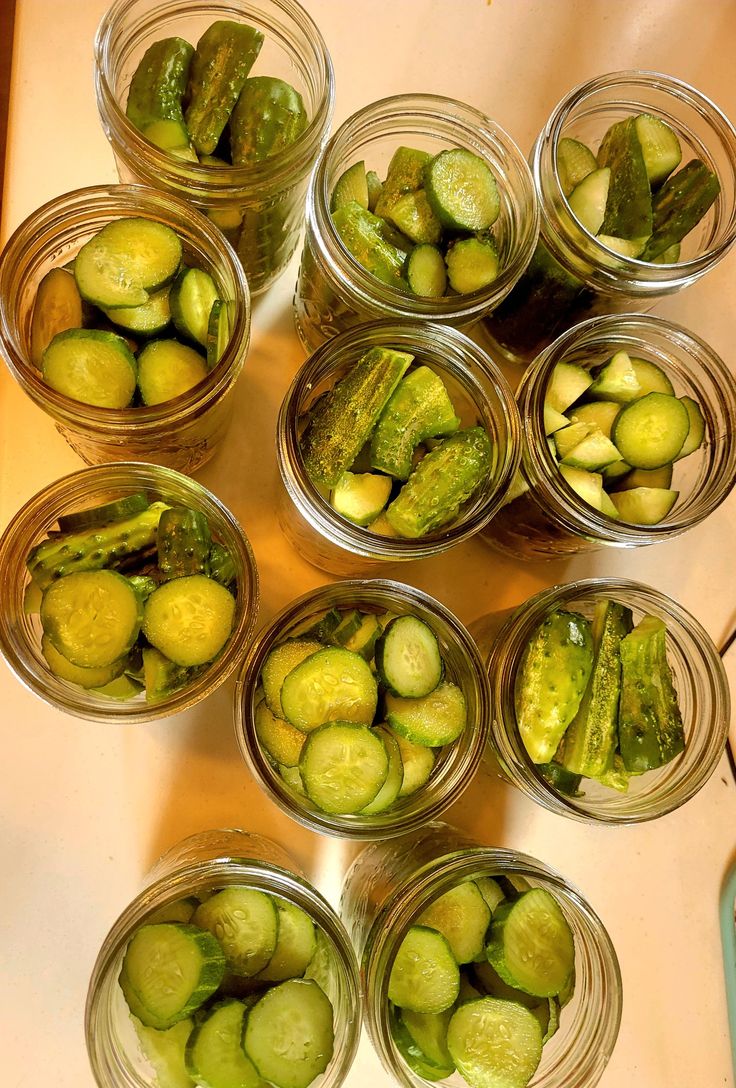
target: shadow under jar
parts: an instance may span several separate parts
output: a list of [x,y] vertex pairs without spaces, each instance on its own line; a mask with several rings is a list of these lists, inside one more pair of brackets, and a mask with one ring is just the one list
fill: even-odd
[[[246,0],[195,2],[188,0],[116,0],[102,19],[95,39],[95,87],[100,120],[113,151],[120,180],[147,184],[186,199],[224,229],[245,270],[252,295],[262,293],[282,273],[296,247],[302,223],[308,176],[328,132],[334,101],[334,80],[331,60],[321,34],[309,15],[295,0]],[[292,145],[255,164],[239,167],[203,165],[178,158],[151,144],[127,118],[125,111],[130,81],[145,51],[156,41],[178,35],[194,46],[208,26],[220,19],[239,21],[261,31],[265,39],[251,74],[277,77],[292,85],[302,97],[309,122]]]
[[[11,373],[31,399],[56,422],[57,429],[86,464],[128,460],[153,461],[187,473],[194,472],[212,457],[225,435],[232,419],[234,387],[246,360],[250,334],[250,305],[248,286],[240,264],[212,223],[174,196],[141,186],[111,185],[76,190],[52,200],[30,216],[9,239],[0,261],[0,343]],[[174,230],[182,242],[184,261],[209,273],[230,313],[230,338],[218,362],[203,381],[179,396],[159,404],[118,409],[93,406],[63,395],[46,383],[31,358],[31,322],[39,283],[48,272],[71,262],[83,245],[111,221],[133,217],[160,222]]]
[[[559,1029],[543,1047],[541,1063],[528,1083],[530,1088],[591,1088],[601,1079],[616,1043],[622,1011],[622,985],[617,957],[605,927],[578,890],[556,872],[533,858],[510,850],[480,846],[453,827],[436,821],[396,842],[370,845],[358,856],[345,877],[339,911],[358,955],[363,985],[366,1024],[371,1041],[385,1069],[403,1088],[422,1088],[428,1082],[408,1067],[392,1037],[388,992],[390,973],[401,942],[422,911],[441,895],[463,882],[502,875],[548,891],[555,899],[572,932],[575,948],[575,983],[571,1000],[561,1008]],[[467,1083],[457,1072],[440,1083],[462,1088]]]
[[[675,78],[652,71],[624,71],[604,75],[574,88],[555,108],[531,150],[531,165],[541,213],[539,245],[525,274],[503,304],[483,324],[498,350],[512,362],[527,364],[562,331],[587,318],[600,314],[649,310],[660,299],[688,287],[720,262],[736,240],[736,129],[715,104],[691,86]],[[574,217],[560,179],[558,149],[561,138],[580,140],[595,153],[610,125],[643,112],[661,120],[674,129],[682,148],[681,166],[698,157],[719,179],[720,192],[710,210],[684,239],[678,263],[652,263],[621,255],[606,247]]]
[[[333,1006],[334,1056],[324,1073],[313,1082],[321,1088],[337,1088],[345,1082],[357,1050],[361,1026],[360,983],[355,955],[342,924],[332,908],[306,880],[294,860],[278,844],[264,837],[239,830],[215,830],[200,833],[184,840],[161,857],[146,878],[143,890],[123,911],[104,940],[93,969],[87,997],[85,1020],[86,1044],[94,1078],[100,1088],[153,1088],[161,1082],[146,1053],[146,1028],[138,1036],[118,979],[127,945],[138,927],[171,918],[177,919],[177,907],[190,897],[205,900],[216,890],[242,886],[269,895],[277,905],[280,901],[293,905],[309,917],[319,938],[314,976]],[[159,1034],[153,1029],[147,1029],[148,1037]]]
[[[523,375],[517,394],[523,432],[520,480],[527,490],[501,509],[481,535],[494,548],[513,557],[530,560],[555,559],[608,546],[631,548],[671,539],[701,522],[727,497],[736,480],[736,443],[732,426],[736,415],[736,381],[718,355],[704,341],[677,325],[649,315],[612,315],[588,320],[565,333],[549,346]],[[688,456],[674,462],[672,485],[680,493],[669,514],[656,524],[634,524],[605,515],[583,500],[565,481],[545,436],[544,415],[545,394],[554,368],[560,362],[575,364],[588,370],[603,363],[622,350],[632,357],[653,363],[667,375],[678,397],[687,395],[697,402],[706,422],[703,444]],[[574,406],[566,414],[574,416]]]
[[[501,506],[518,467],[520,454],[520,428],[514,397],[503,375],[485,352],[461,332],[439,325],[375,322],[348,330],[318,349],[301,368],[282,403],[277,430],[277,456],[282,485],[279,497],[279,519],[283,531],[296,551],[317,568],[342,576],[371,575],[386,569],[386,565],[434,556],[469,538],[492,519]],[[456,519],[434,531],[414,539],[379,535],[342,517],[306,473],[299,443],[309,412],[321,395],[331,388],[373,347],[391,348],[412,355],[416,364],[429,367],[442,379],[463,428],[479,425],[485,429],[492,445],[492,468],[485,481],[463,505]]]
[[[696,619],[670,597],[639,583],[622,579],[599,578],[583,580],[542,591],[519,607],[499,631],[490,649],[487,664],[493,703],[490,746],[505,776],[535,802],[551,812],[586,822],[615,826],[652,820],[671,812],[693,797],[713,773],[725,747],[730,717],[730,699],[725,672],[715,645]],[[516,686],[524,652],[537,628],[551,611],[559,609],[592,618],[596,601],[615,600],[631,609],[635,624],[646,614],[662,620],[666,626],[667,658],[672,674],[684,730],[685,750],[664,766],[630,777],[627,792],[619,792],[587,777],[581,780],[578,797],[555,789],[530,759],[518,729],[516,715]]]
[[[307,197],[305,242],[294,302],[297,333],[307,352],[359,322],[381,318],[399,321],[434,321],[456,327],[468,326],[495,307],[510,292],[531,257],[538,233],[538,213],[530,171],[515,144],[502,128],[473,107],[451,99],[433,95],[417,94],[388,97],[365,107],[344,122],[323,149],[311,180]],[[493,229],[500,261],[500,272],[490,286],[466,295],[454,294],[439,298],[421,298],[382,283],[352,256],[341,240],[330,214],[331,195],[338,179],[345,170],[360,160],[383,178],[393,153],[402,145],[435,155],[448,148],[462,147],[485,159],[497,180],[501,210]]]
[[[47,704],[74,716],[97,722],[139,723],[166,717],[195,705],[216,690],[237,665],[256,623],[259,597],[257,569],[251,547],[239,523],[211,492],[179,472],[154,465],[137,463],[120,463],[83,469],[56,481],[36,494],[15,515],[0,538],[0,580],[4,588],[4,606],[0,613],[0,651],[18,680]],[[160,701],[147,703],[142,696],[125,701],[110,698],[56,677],[50,670],[41,651],[42,628],[38,612],[26,611],[26,591],[30,582],[26,560],[31,549],[55,529],[59,516],[75,513],[143,491],[150,500],[195,508],[207,517],[212,537],[228,550],[237,572],[234,587],[236,602],[231,634],[218,656],[186,685]]]
[[[280,612],[251,645],[238,676],[235,695],[235,733],[242,756],[262,789],[286,814],[313,831],[354,839],[375,839],[399,836],[439,815],[463,793],[477,770],[487,739],[490,696],[485,669],[478,650],[465,628],[441,603],[417,589],[401,583],[384,580],[342,581],[307,593]],[[254,723],[263,666],[271,651],[288,640],[297,639],[330,609],[359,611],[378,615],[413,616],[427,624],[435,635],[444,666],[444,679],[460,687],[465,701],[466,725],[455,741],[435,750],[435,761],[426,783],[408,796],[401,796],[385,811],[375,814],[331,814],[321,810],[305,793],[288,785],[260,742]]]

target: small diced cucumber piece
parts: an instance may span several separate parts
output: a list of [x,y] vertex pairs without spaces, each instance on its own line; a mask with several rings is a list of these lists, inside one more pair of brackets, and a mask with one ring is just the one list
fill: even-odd
[[352,164],[342,173],[335,184],[330,201],[330,211],[334,212],[339,208],[352,201],[356,202],[362,207],[369,210],[369,194],[365,164],[362,160]]
[[597,428],[592,428],[586,436],[564,455],[563,463],[590,471],[598,471],[610,464],[621,459],[621,455],[615,445]]
[[447,283],[447,270],[443,256],[437,246],[426,244],[416,246],[410,251],[406,262],[405,273],[409,287],[413,294],[422,297],[441,297],[445,294]]
[[417,923],[437,930],[445,937],[458,964],[465,964],[473,961],[483,952],[486,934],[491,918],[491,912],[474,881],[466,881],[458,884],[434,900],[418,917]]
[[624,350],[615,353],[611,359],[597,371],[595,379],[587,391],[587,396],[595,400],[611,401],[623,404],[633,400],[640,396],[641,391],[635,370],[630,357]]
[[630,490],[611,493],[610,497],[616,508],[619,518],[624,521],[639,525],[650,525],[657,524],[664,520],[670,512],[679,496],[679,491],[661,488],[643,487],[638,487]]
[[542,1028],[532,1012],[520,1005],[490,997],[482,997],[463,1004],[456,1009],[448,1025],[447,1045],[457,1069],[471,1088],[524,1088],[531,1080],[541,1060],[542,1048]]
[[442,150],[427,166],[423,178],[428,199],[437,217],[443,226],[453,230],[463,230],[473,232],[483,231],[491,227],[500,214],[500,199],[495,177],[484,159],[464,148]]
[[631,466],[622,460],[614,462],[603,469],[601,475],[602,475],[604,487],[609,488],[614,484],[628,475],[632,470]]
[[559,413],[563,413],[584,394],[593,382],[593,378],[584,368],[574,364],[559,362],[554,368],[549,378],[545,396],[545,406]]
[[73,273],[65,268],[53,268],[41,280],[36,292],[31,323],[30,346],[31,359],[36,368],[41,369],[44,352],[56,335],[67,330],[80,328],[83,324],[82,301]]
[[597,156],[599,167],[610,168],[611,173],[604,219],[599,229],[601,233],[627,239],[647,239],[652,231],[652,203],[651,192],[635,118],[629,117],[612,125],[604,136]]
[[352,814],[360,812],[375,799],[387,779],[389,771],[389,755],[381,737],[365,725],[337,719],[328,721],[310,732],[301,754],[299,768],[306,792],[311,801],[324,812],[331,814]]
[[[274,648],[267,657],[261,669],[261,677],[266,705],[273,715],[279,718],[285,717],[281,703],[281,688],[286,677],[295,667],[318,651],[324,648],[321,642],[310,637],[290,640]],[[335,626],[340,622],[337,614]]]
[[391,968],[388,989],[389,1000],[396,1006],[420,1013],[441,1013],[453,1005],[458,996],[460,981],[459,969],[446,938],[434,929],[415,924],[409,930],[398,950]]
[[680,163],[682,156],[682,151],[677,135],[669,125],[661,119],[644,112],[636,117],[634,123],[650,185],[653,189],[660,185]]
[[573,214],[584,228],[593,235],[597,235],[601,229],[604,220],[611,173],[610,168],[600,168],[587,175],[576,187],[569,196],[568,203]]
[[570,451],[574,449],[580,442],[594,431],[596,425],[578,421],[574,422],[555,432],[553,438],[556,454],[560,459],[564,459]]
[[368,526],[383,511],[391,494],[392,482],[390,477],[372,473],[356,474],[344,472],[331,494],[331,504],[337,513],[359,526]]
[[686,407],[675,397],[667,394],[652,392],[626,405],[615,421],[611,436],[623,459],[636,468],[652,469],[661,467],[673,461],[679,455],[690,429],[690,417]]
[[463,732],[467,723],[467,713],[464,695],[458,686],[449,682],[441,682],[430,694],[417,698],[404,698],[387,693],[385,697],[386,718],[393,730],[413,743],[434,748],[454,742]]
[[687,411],[689,418],[689,430],[684,443],[675,459],[679,460],[691,454],[704,443],[706,424],[701,408],[694,399],[688,396],[684,396],[679,399]]
[[407,237],[416,244],[437,244],[440,240],[442,233],[442,226],[431,207],[424,190],[420,189],[403,195],[396,201],[388,214],[389,220]]
[[243,886],[233,885],[218,891],[199,906],[193,917],[193,924],[214,935],[222,947],[226,961],[227,970],[234,974],[250,977],[262,970],[270,960],[277,945],[278,933],[278,915],[274,900],[264,892]]
[[499,261],[497,248],[491,234],[457,240],[448,247],[445,259],[450,287],[461,294],[467,294],[484,289],[494,282],[499,273]]
[[581,499],[596,509],[601,509],[601,498],[603,481],[601,474],[581,469],[565,464],[559,464],[560,471],[566,482]]
[[561,187],[564,195],[568,197],[584,178],[597,169],[597,161],[592,151],[584,143],[568,137],[562,137],[557,144],[557,169]]

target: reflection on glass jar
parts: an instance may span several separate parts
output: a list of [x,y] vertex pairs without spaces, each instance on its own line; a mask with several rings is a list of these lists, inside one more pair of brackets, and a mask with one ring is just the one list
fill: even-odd
[[[524,438],[519,476],[520,494],[500,510],[481,535],[498,551],[528,560],[552,559],[605,547],[631,548],[671,539],[701,522],[727,497],[736,479],[736,444],[731,421],[736,417],[736,381],[717,354],[695,335],[670,322],[647,315],[623,315],[591,319],[563,334],[537,358],[523,376],[517,394]],[[669,513],[656,524],[636,524],[609,515],[587,503],[563,477],[545,430],[545,399],[551,376],[558,362],[571,363],[588,370],[609,360],[618,351],[654,364],[668,377],[678,398],[686,394],[698,404],[705,420],[705,436],[701,446],[688,456],[674,462],[671,488],[679,494]]]
[[[182,910],[194,911],[188,925],[196,925],[197,908],[224,889],[247,889],[256,893],[261,902],[290,905],[306,915],[313,928],[316,951],[306,970],[306,977],[313,980],[328,998],[333,1010],[334,1054],[319,1082],[320,1088],[336,1088],[345,1082],[357,1049],[361,1024],[358,971],[353,950],[336,913],[306,880],[291,857],[276,842],[240,830],[216,830],[194,835],[175,846],[157,862],[145,881],[144,889],[124,910],[104,940],[90,979],[85,1018],[86,1042],[93,1074],[100,1088],[150,1088],[161,1083],[161,1063],[174,1062],[169,1071],[172,1078],[177,1068],[183,1076],[183,1053],[190,1021],[182,1020],[179,1051],[158,1041],[165,1032],[142,1025],[132,1016],[118,980],[126,949],[139,927],[186,918]],[[225,976],[213,996],[220,1001],[236,989],[237,978]],[[241,979],[243,989],[257,989],[247,977]]]
[[[116,0],[100,23],[95,42],[95,82],[98,108],[103,127],[112,147],[120,181],[143,183],[184,198],[211,218],[233,245],[246,273],[252,295],[262,292],[282,273],[296,247],[302,223],[308,176],[329,129],[334,97],[332,64],[321,34],[309,15],[295,0],[272,0],[192,3],[181,0]],[[293,143],[260,162],[247,166],[207,165],[178,158],[150,143],[126,117],[125,109],[130,81],[143,54],[155,42],[176,35],[195,45],[212,22],[224,19],[244,23],[260,31],[265,38],[252,73],[284,79],[301,95],[308,118],[307,127]]]
[[[316,165],[307,196],[306,237],[294,302],[297,333],[308,352],[353,325],[375,319],[422,322],[429,320],[456,327],[468,326],[492,309],[510,292],[529,260],[538,234],[538,214],[529,170],[515,144],[497,124],[472,107],[448,98],[429,95],[401,95],[379,101],[361,109],[344,123],[327,144]],[[423,298],[384,284],[359,264],[343,245],[330,214],[331,194],[340,175],[359,160],[365,160],[366,168],[384,176],[392,155],[401,144],[434,155],[447,148],[464,147],[487,161],[497,180],[502,208],[493,229],[500,257],[500,273],[489,286],[466,295],[452,294],[439,298]]]
[[[603,924],[579,892],[558,873],[530,857],[507,849],[482,847],[445,823],[432,823],[397,841],[368,846],[357,858],[346,875],[339,910],[358,954],[363,982],[366,1027],[383,1066],[396,1081],[407,1088],[419,1088],[426,1082],[406,1064],[392,1034],[388,990],[392,967],[402,941],[423,910],[443,894],[462,883],[485,878],[505,877],[514,887],[544,888],[555,898],[574,936],[575,982],[571,999],[561,1010],[559,1029],[543,1047],[541,1063],[530,1084],[541,1088],[569,1088],[571,1082],[583,1088],[593,1088],[603,1075],[617,1038],[622,1006],[621,976],[615,952]],[[453,1074],[450,1084],[466,1083]]]
[[[348,330],[316,351],[300,370],[283,401],[278,421],[277,454],[282,483],[279,512],[282,529],[298,553],[319,568],[343,576],[371,575],[386,569],[386,565],[439,554],[473,535],[492,518],[500,506],[518,465],[520,438],[515,401],[506,380],[485,352],[463,334],[436,324],[417,325],[376,322]],[[413,539],[378,534],[355,524],[338,514],[325,496],[307,476],[300,448],[300,435],[310,410],[322,394],[333,387],[368,350],[378,346],[406,352],[420,365],[429,367],[442,379],[463,428],[482,425],[491,441],[492,469],[483,483],[463,505],[458,515],[445,526]]]
[[[722,755],[730,719],[730,700],[724,669],[715,645],[697,620],[671,598],[639,583],[622,579],[602,578],[583,580],[540,592],[515,610],[488,647],[488,670],[493,702],[490,748],[506,777],[533,800],[551,812],[587,822],[616,826],[655,819],[677,808],[694,796],[710,777]],[[669,763],[618,782],[618,789],[593,779],[568,775],[552,778],[531,760],[518,729],[516,714],[517,680],[526,648],[539,625],[552,611],[560,609],[592,619],[597,601],[613,600],[631,609],[636,624],[645,616],[654,616],[666,624],[667,661],[672,675],[684,731],[685,749]]]
[[[8,366],[19,384],[41,409],[52,418],[68,443],[87,464],[127,460],[154,461],[191,474],[213,456],[224,437],[232,419],[234,387],[246,360],[250,331],[250,303],[245,275],[231,250],[222,246],[220,234],[209,221],[176,197],[138,186],[100,186],[77,190],[57,198],[33,213],[8,240],[0,265],[0,339]],[[40,280],[51,270],[71,261],[83,245],[111,221],[136,216],[165,224],[176,232],[183,244],[184,260],[211,274],[221,298],[227,301],[230,320],[230,338],[221,358],[204,379],[188,391],[164,403],[119,409],[96,407],[61,394],[46,383],[31,358],[31,320]]]
[[[722,259],[736,240],[736,130],[714,103],[682,81],[656,72],[634,71],[604,75],[573,89],[555,108],[532,149],[531,166],[541,211],[540,241],[528,269],[508,298],[487,320],[484,327],[498,349],[510,360],[525,364],[564,330],[587,318],[607,313],[646,312],[659,300],[694,283]],[[605,246],[573,216],[561,177],[559,144],[564,137],[576,140],[596,151],[610,125],[643,112],[662,120],[675,131],[682,147],[682,164],[700,158],[720,181],[720,193],[708,213],[684,239],[677,263],[653,263],[618,253]]]

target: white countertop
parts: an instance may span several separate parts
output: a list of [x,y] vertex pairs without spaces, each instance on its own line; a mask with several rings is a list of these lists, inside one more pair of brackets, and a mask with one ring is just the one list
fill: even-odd
[[[231,683],[187,715],[145,726],[112,729],[74,720],[43,705],[0,666],[0,743],[4,758],[0,794],[0,855],[3,889],[0,911],[0,1030],[5,1088],[80,1088],[92,1084],[83,1040],[83,1009],[88,977],[101,940],[158,854],[191,832],[219,826],[240,826],[270,835],[287,847],[335,906],[343,870],[355,848],[300,829],[263,796],[239,758],[231,725]],[[703,791],[680,811],[650,825],[610,831],[593,829],[547,814],[505,783],[483,776],[447,816],[486,844],[519,848],[556,867],[581,888],[607,925],[621,960],[625,1006],[619,1039],[602,1088],[712,1088],[733,1083],[718,925],[718,889],[736,848],[736,788],[725,757]],[[736,42],[736,5],[728,0],[534,0],[341,0],[304,0],[331,49],[337,82],[336,123],[370,100],[404,91],[429,91],[457,97],[484,109],[510,132],[525,153],[552,107],[573,84],[607,71],[638,67],[661,70],[690,81],[736,119],[736,84],[726,44]],[[116,180],[112,155],[98,122],[92,82],[92,40],[107,0],[18,0],[2,241],[40,203],[76,186]],[[477,541],[441,557],[404,568],[398,575],[437,596],[467,624],[483,613],[517,604],[545,585],[593,574],[623,575],[647,582],[680,600],[720,644],[736,617],[733,569],[736,493],[706,523],[671,543],[627,553],[601,552],[565,563],[527,566],[502,559]],[[237,393],[236,421],[223,449],[198,477],[238,515],[253,545],[262,581],[261,623],[301,591],[329,580],[290,551],[273,518],[276,469],[273,438],[278,404],[304,356],[293,333],[291,302],[296,263],[255,308],[251,351]],[[1,370],[0,375],[0,528],[42,485],[82,465],[48,420]],[[657,309],[706,338],[735,369],[736,253],[707,278]],[[390,1082],[365,1041],[349,1081],[351,1088],[388,1088]]]

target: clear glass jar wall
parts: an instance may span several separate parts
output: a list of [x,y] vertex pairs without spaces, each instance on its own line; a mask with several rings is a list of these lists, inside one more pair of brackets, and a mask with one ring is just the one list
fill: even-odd
[[[252,294],[261,293],[282,273],[296,247],[302,223],[308,175],[328,132],[334,101],[333,67],[324,40],[308,13],[294,0],[271,0],[193,3],[178,0],[116,0],[103,18],[95,40],[95,85],[100,119],[113,150],[120,180],[147,184],[187,199],[221,226],[243,264]],[[265,39],[252,73],[283,78],[301,94],[310,123],[294,144],[256,165],[238,167],[202,165],[181,160],[155,147],[126,119],[125,108],[130,80],[145,50],[156,41],[177,35],[195,45],[205,30],[217,19],[237,20],[262,31]]]
[[[712,269],[726,255],[736,239],[736,130],[716,105],[690,85],[670,76],[648,71],[623,71],[600,76],[573,89],[554,109],[531,151],[531,165],[541,213],[540,242],[527,272],[505,302],[485,321],[485,329],[499,351],[512,361],[526,364],[558,334],[580,321],[600,314],[648,311],[661,298],[684,289]],[[719,178],[721,191],[710,211],[683,241],[680,261],[676,264],[656,264],[614,254],[575,220],[559,179],[558,150],[560,139],[567,137],[586,143],[595,153],[605,132],[613,123],[644,112],[661,119],[673,128],[682,144],[682,164],[700,157]]]
[[[250,334],[250,301],[245,276],[231,249],[222,246],[220,232],[206,219],[176,197],[139,186],[99,186],[77,190],[57,198],[37,210],[16,230],[4,249],[0,266],[0,340],[10,372],[33,401],[56,422],[57,428],[77,454],[88,464],[125,460],[153,461],[191,474],[211,458],[224,437],[232,418],[234,387],[246,360]],[[44,274],[72,260],[82,246],[109,222],[126,217],[141,217],[161,222],[174,229],[182,240],[185,260],[210,273],[230,310],[231,339],[218,363],[202,382],[176,399],[156,405],[121,409],[100,408],[70,399],[51,388],[31,361],[31,323],[37,290]]]
[[[421,1088],[426,1082],[407,1067],[392,1040],[389,1018],[388,982],[393,961],[404,935],[424,908],[462,880],[505,874],[525,877],[531,886],[545,887],[556,898],[572,930],[575,943],[575,989],[571,1001],[562,1009],[560,1029],[545,1046],[540,1065],[528,1088],[592,1088],[600,1081],[616,1042],[622,1010],[622,986],[618,960],[604,925],[580,893],[559,874],[536,860],[514,851],[479,846],[453,827],[435,822],[395,842],[370,845],[358,856],[346,875],[339,910],[358,954],[363,985],[366,1027],[383,1066],[403,1088]],[[462,1088],[466,1084],[457,1074],[445,1083]]]

